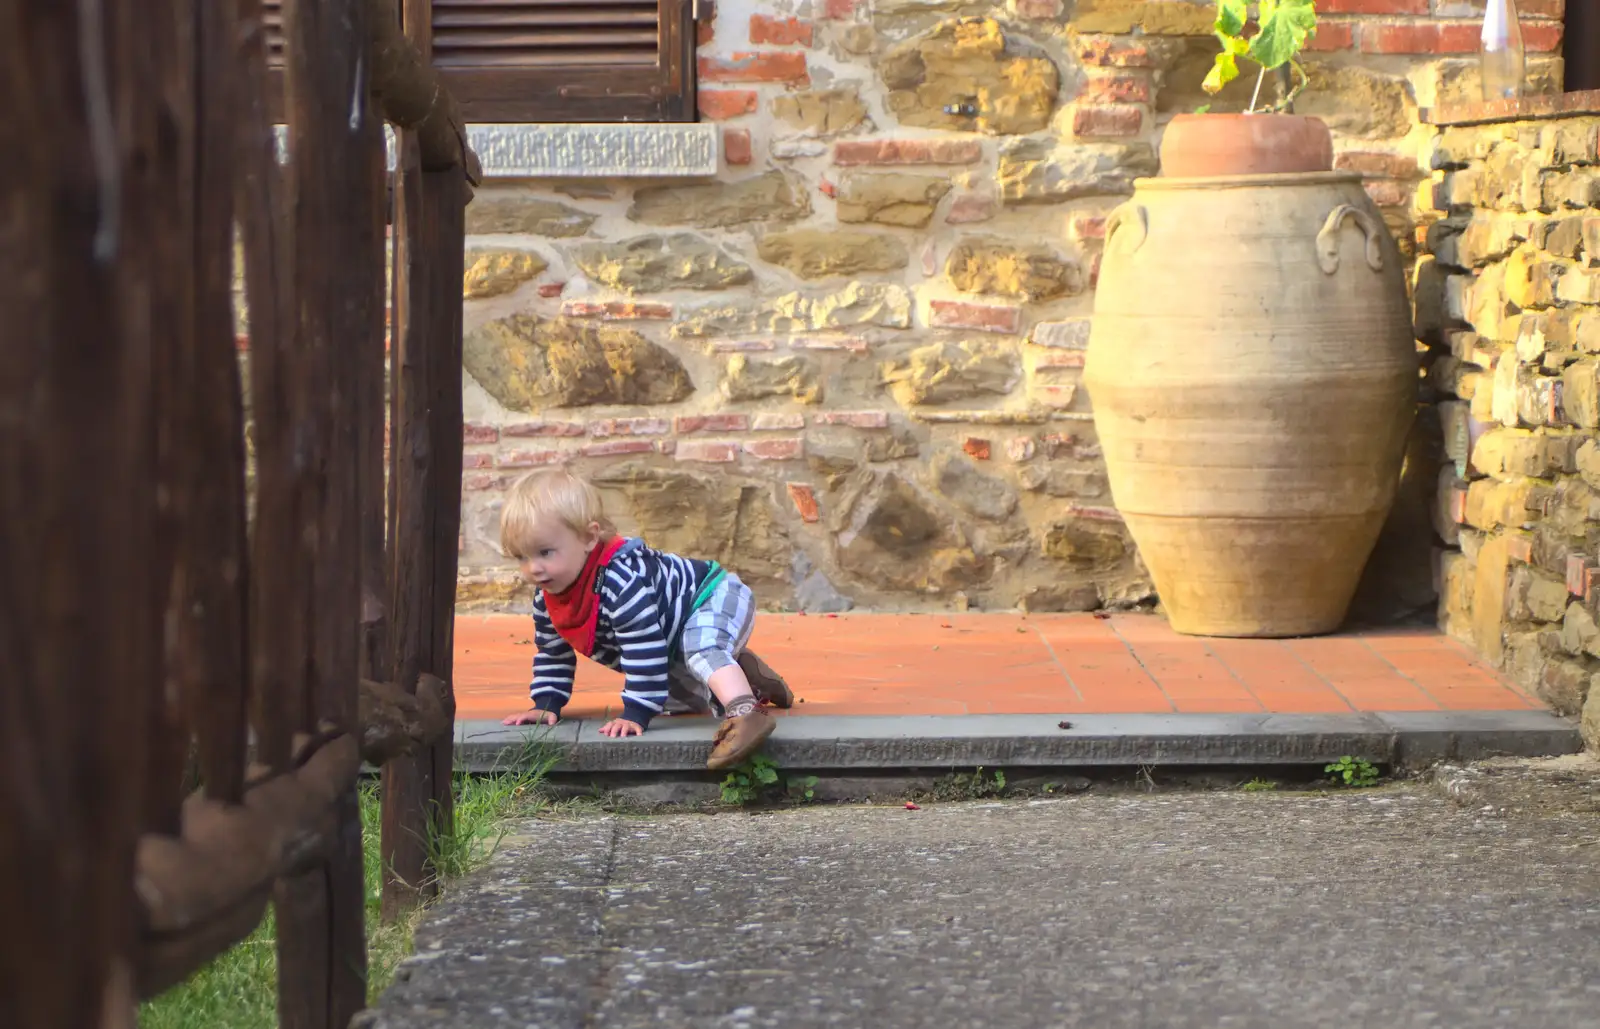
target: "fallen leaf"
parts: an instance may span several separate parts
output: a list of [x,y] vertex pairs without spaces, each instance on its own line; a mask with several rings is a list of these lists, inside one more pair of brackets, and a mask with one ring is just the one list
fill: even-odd
[[1112,617],[1109,613],[1101,612],[1095,612],[1093,616],[1095,619],[1102,620],[1108,620]]
[[920,806],[912,802],[908,801],[905,804],[905,810],[921,810]]
[[1065,730],[1073,728],[1073,722],[1063,720],[1063,721],[1058,722],[1058,728]]

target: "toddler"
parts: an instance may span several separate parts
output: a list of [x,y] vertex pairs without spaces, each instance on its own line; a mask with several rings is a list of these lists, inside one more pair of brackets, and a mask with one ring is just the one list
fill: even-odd
[[532,709],[504,719],[506,725],[555,724],[572,693],[578,653],[625,674],[621,714],[598,730],[610,738],[640,735],[671,700],[691,712],[720,708],[724,716],[706,767],[716,769],[738,764],[754,753],[774,730],[775,720],[762,703],[788,709],[794,701],[788,686],[746,646],[753,627],[754,603],[750,589],[714,561],[694,560],[650,549],[641,540],[619,537],[605,516],[596,488],[563,469],[529,474],[512,486],[501,515],[502,549],[518,561],[522,576],[536,587],[533,608],[537,654],[533,662]]

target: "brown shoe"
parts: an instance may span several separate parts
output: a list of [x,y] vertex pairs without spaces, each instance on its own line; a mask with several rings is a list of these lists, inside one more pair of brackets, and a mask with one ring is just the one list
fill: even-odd
[[721,769],[740,764],[757,752],[776,727],[776,718],[759,707],[747,714],[724,719],[713,738],[713,748],[706,764],[707,769]]
[[738,656],[738,663],[747,678],[758,701],[782,709],[792,708],[794,704],[794,694],[783,678],[753,651],[747,649]]

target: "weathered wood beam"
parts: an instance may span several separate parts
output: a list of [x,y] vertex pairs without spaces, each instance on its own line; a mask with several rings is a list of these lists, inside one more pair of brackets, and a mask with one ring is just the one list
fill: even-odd
[[183,804],[182,836],[147,835],[138,843],[135,885],[142,912],[141,939],[137,965],[139,995],[150,997],[172,986],[253,930],[264,912],[275,880],[295,875],[326,859],[340,832],[340,800],[354,785],[359,769],[358,741],[350,733],[312,741],[299,767],[252,785],[240,804],[225,803],[197,793]]
[[397,128],[414,132],[418,141],[423,171],[441,171],[460,166],[471,185],[479,185],[483,176],[480,162],[468,143],[465,125],[454,100],[425,55],[404,33],[396,17],[394,0],[364,0],[371,43],[372,87],[387,120]]
[[392,683],[382,683],[364,679],[361,683],[361,753],[363,761],[378,767],[449,737],[454,721],[454,702],[449,685],[434,675],[423,673],[419,678],[415,695]]

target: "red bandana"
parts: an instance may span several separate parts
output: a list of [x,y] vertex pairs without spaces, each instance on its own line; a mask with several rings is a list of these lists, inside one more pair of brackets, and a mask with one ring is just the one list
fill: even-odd
[[587,657],[593,653],[599,610],[600,573],[626,542],[623,537],[617,536],[590,552],[583,569],[573,584],[560,593],[544,591],[544,599],[547,611],[556,630],[577,652]]

